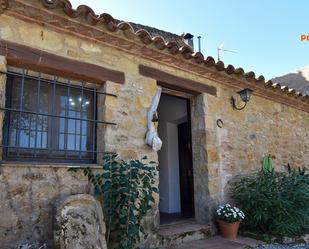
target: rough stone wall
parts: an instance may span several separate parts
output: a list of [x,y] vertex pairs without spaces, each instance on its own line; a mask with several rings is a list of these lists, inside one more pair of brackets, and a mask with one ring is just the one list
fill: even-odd
[[53,242],[53,224],[54,204],[57,199],[74,194],[89,193],[91,189],[87,179],[80,173],[74,173],[68,172],[68,167],[55,167],[47,165],[44,166],[40,165],[12,165],[8,166],[1,166],[0,171],[0,244],[3,249],[15,248],[18,244],[29,242],[45,243],[52,248]]
[[[157,155],[144,142],[147,126],[147,112],[156,90],[156,81],[139,75],[138,65],[142,62],[137,58],[105,46],[53,31],[45,27],[24,22],[2,15],[0,19],[0,38],[19,43],[73,59],[79,60],[118,70],[125,72],[126,81],[124,85],[108,82],[97,90],[117,94],[118,98],[100,95],[98,99],[98,117],[103,120],[115,122],[116,126],[98,124],[97,130],[97,150],[102,151],[116,152],[124,159],[141,158],[146,154],[151,161],[157,161]],[[38,165],[32,165],[24,166],[19,163],[5,163],[2,167],[4,173],[2,177],[3,186],[9,186],[14,189],[19,187],[23,189],[19,195],[21,199],[13,200],[16,207],[14,213],[19,211],[24,203],[29,206],[22,213],[21,217],[23,226],[17,230],[14,217],[5,223],[10,232],[8,236],[0,234],[0,240],[9,248],[14,246],[19,240],[23,241],[27,239],[51,242],[52,236],[52,208],[54,200],[58,197],[72,194],[89,192],[90,187],[82,175],[74,176],[68,171],[69,165],[55,164],[45,167]],[[157,194],[153,208],[144,221],[144,226],[149,235],[142,244],[149,245],[157,239],[154,230],[158,229],[159,223],[158,206],[159,198]],[[9,210],[7,207],[11,205],[9,189],[5,187],[2,192],[5,202],[0,210],[0,216]],[[28,182],[24,178],[24,174],[29,171],[39,175],[44,174],[43,178],[35,178]],[[51,193],[38,193],[41,185],[45,185]],[[102,161],[102,154],[97,155],[98,166]],[[33,230],[38,222],[39,232],[34,234]],[[32,206],[33,194],[36,201]],[[44,217],[38,220],[32,216]],[[44,210],[44,214],[41,213],[40,209]],[[29,189],[34,189],[30,194]],[[54,185],[58,186],[53,189]]]
[[[274,164],[277,170],[284,171],[289,162],[293,168],[309,166],[309,114],[253,95],[246,108],[241,111],[234,110],[230,103],[231,96],[238,97],[235,90],[219,87],[218,97],[203,94],[191,99],[193,151],[195,198],[195,208],[197,221],[209,222],[215,206],[228,200],[228,181],[238,174],[244,174],[261,169],[261,157],[269,154],[275,157]],[[223,127],[219,128],[216,123],[219,118],[223,121]]]
[[[105,88],[106,92],[114,93],[118,93],[118,98],[106,97],[104,106],[105,118],[108,120],[113,120],[119,125],[113,126],[106,126],[104,130],[104,139],[102,139],[106,151],[115,152],[119,154],[124,160],[136,159],[140,159],[144,156],[147,156],[149,161],[158,161],[157,154],[150,147],[145,144],[145,135],[147,131],[147,111],[150,106],[152,99],[156,92],[156,81],[142,77],[138,73],[136,66],[130,73],[126,78],[126,82],[125,86],[120,86],[111,82],[107,82]],[[142,243],[145,247],[152,245],[156,239],[156,231],[159,226],[159,213],[158,209],[159,197],[156,193],[154,197],[156,201],[151,212],[149,212],[143,223],[144,228],[148,236]],[[158,187],[158,179],[156,179],[156,187]]]
[[[222,88],[217,98],[211,96],[207,96],[208,109],[205,120],[205,125],[208,131],[212,132],[206,138],[207,147],[210,142],[212,148],[207,151],[207,160],[214,164],[208,166],[209,174],[209,190],[216,198],[219,202],[227,199],[228,188],[227,184],[230,179],[238,174],[260,170],[262,157],[269,154],[275,157],[274,164],[277,170],[286,170],[285,166],[289,163],[294,167],[304,167],[309,165],[309,114],[284,105],[273,102],[253,95],[250,101],[245,109],[241,111],[233,110],[230,104],[230,98],[232,95],[236,97],[236,93],[230,89]],[[217,127],[216,122],[219,117],[223,122],[223,128]],[[214,182],[210,179],[216,179]]]

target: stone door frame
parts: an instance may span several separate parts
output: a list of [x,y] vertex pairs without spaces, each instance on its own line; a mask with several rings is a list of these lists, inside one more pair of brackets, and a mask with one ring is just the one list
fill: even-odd
[[198,223],[210,223],[212,218],[213,208],[219,195],[219,181],[217,177],[214,177],[214,172],[220,173],[218,170],[212,170],[218,167],[217,160],[219,156],[218,152],[217,131],[214,123],[214,119],[209,118],[208,111],[207,94],[204,93],[194,96],[190,99],[191,105],[191,124],[192,142],[193,164],[194,193],[195,211],[195,218]]

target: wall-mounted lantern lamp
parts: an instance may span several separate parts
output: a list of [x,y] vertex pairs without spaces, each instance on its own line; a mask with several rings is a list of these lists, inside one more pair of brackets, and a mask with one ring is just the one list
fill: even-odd
[[250,88],[246,88],[242,90],[238,92],[237,92],[240,96],[241,100],[245,103],[242,107],[237,107],[236,104],[236,100],[232,95],[231,100],[231,105],[232,105],[234,109],[239,110],[241,110],[245,108],[250,99],[251,95],[253,91],[254,90],[248,89]]

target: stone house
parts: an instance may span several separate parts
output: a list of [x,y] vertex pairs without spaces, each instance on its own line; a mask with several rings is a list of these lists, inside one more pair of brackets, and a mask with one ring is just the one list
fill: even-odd
[[[103,152],[117,152],[123,159],[140,158],[145,155],[159,163],[159,180],[160,196],[156,196],[156,203],[144,222],[148,235],[144,242],[146,246],[153,245],[158,241],[161,223],[190,218],[198,224],[210,224],[212,207],[227,200],[227,182],[235,175],[259,169],[261,157],[266,154],[276,155],[275,163],[278,168],[289,163],[296,167],[301,167],[309,163],[309,96],[256,76],[253,71],[247,73],[241,68],[235,68],[194,51],[175,35],[166,36],[146,27],[119,21],[107,14],[97,16],[89,7],[83,6],[74,11],[67,0],[0,0],[0,74],[1,142],[0,207],[0,248],[13,248],[21,241],[34,241],[47,242],[52,248],[53,232],[53,210],[55,201],[61,197],[92,191],[88,182],[81,174],[68,172],[68,168],[89,165],[95,169],[100,165]],[[163,90],[158,109],[158,133],[163,142],[162,148],[158,153],[145,143],[147,128],[147,114],[159,86]],[[243,110],[236,110],[231,104],[231,96],[235,97],[237,106],[243,105],[237,92],[247,88],[253,91],[251,98]]]

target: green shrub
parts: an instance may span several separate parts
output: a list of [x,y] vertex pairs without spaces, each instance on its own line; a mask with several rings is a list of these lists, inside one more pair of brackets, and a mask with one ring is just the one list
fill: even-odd
[[293,170],[288,164],[288,173],[280,173],[273,170],[262,170],[258,173],[245,176],[238,177],[231,182],[232,190],[232,197],[235,201],[242,209],[246,216],[245,224],[247,228],[256,230],[278,236],[295,236],[303,233],[308,232],[309,216],[309,174],[306,174],[305,170]]
[[[135,249],[140,241],[140,235],[145,233],[142,226],[142,220],[151,209],[155,201],[153,197],[154,193],[158,193],[158,189],[154,186],[157,169],[157,166],[155,162],[146,163],[138,160],[132,160],[128,162],[118,159],[116,155],[106,154],[103,159],[103,172],[100,174],[94,174],[90,167],[84,169],[84,173],[88,178],[91,183],[95,186],[96,194],[103,195],[103,210],[106,221],[107,229],[107,240],[109,248],[126,249]],[[148,159],[145,156],[142,160]]]

